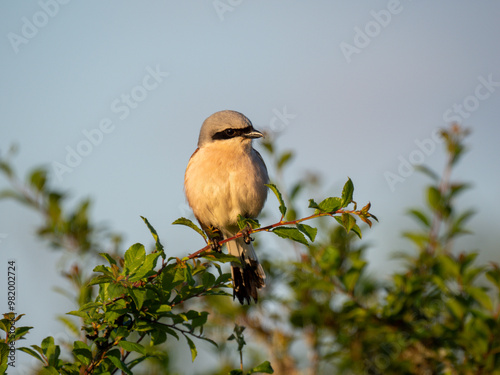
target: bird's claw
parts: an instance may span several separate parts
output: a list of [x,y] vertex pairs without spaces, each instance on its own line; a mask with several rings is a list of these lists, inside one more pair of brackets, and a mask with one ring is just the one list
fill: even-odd
[[220,245],[220,241],[223,239],[222,234],[219,229],[212,226],[209,227],[204,230],[207,234],[209,239],[208,244],[209,244],[212,251],[220,253],[222,250],[221,251],[222,246]]
[[222,247],[217,239],[211,239],[209,242],[210,247],[212,251],[216,252],[221,253],[222,249]]
[[243,236],[243,240],[244,240],[246,244],[250,244],[254,239],[255,238],[250,237],[250,232],[251,234],[252,230],[251,226],[247,224],[247,226],[241,230],[240,231],[240,232]]

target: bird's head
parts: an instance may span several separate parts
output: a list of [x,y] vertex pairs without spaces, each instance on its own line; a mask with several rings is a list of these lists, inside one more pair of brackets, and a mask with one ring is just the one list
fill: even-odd
[[205,145],[215,142],[221,142],[231,140],[231,142],[241,142],[250,145],[253,139],[263,137],[262,133],[254,128],[250,120],[242,114],[238,112],[230,110],[224,110],[213,114],[205,120],[201,128],[198,143],[198,147],[202,147]]

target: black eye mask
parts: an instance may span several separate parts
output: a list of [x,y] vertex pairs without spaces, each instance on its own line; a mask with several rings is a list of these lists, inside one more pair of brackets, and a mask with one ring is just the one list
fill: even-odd
[[219,132],[215,133],[212,137],[213,140],[220,140],[229,139],[237,137],[244,136],[244,135],[252,132],[253,128],[251,126],[247,126],[249,127],[239,129],[229,128]]

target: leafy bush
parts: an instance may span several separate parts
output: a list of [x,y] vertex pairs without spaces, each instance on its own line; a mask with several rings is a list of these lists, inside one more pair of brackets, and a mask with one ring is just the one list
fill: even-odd
[[[307,176],[294,184],[291,189],[278,190],[279,180],[269,186],[279,203],[279,222],[264,226],[255,220],[239,218],[240,228],[251,228],[250,233],[269,232],[291,241],[297,256],[263,261],[270,279],[258,305],[238,306],[230,298],[230,276],[223,263],[239,261],[228,255],[211,252],[209,245],[181,259],[168,256],[154,227],[143,218],[155,241],[155,247],[150,252],[141,244],[135,244],[122,254],[120,237],[91,222],[88,213],[90,201],[85,200],[69,211],[65,206],[66,195],[50,187],[46,170],[39,168],[30,173],[25,184],[20,183],[7,159],[0,161],[0,168],[13,187],[0,192],[1,197],[15,199],[33,208],[45,218],[37,234],[57,249],[102,260],[93,270],[73,266],[63,272],[75,287],[74,299],[78,308],[62,317],[61,321],[75,332],[75,341],[67,344],[70,356],[61,356],[61,346],[48,336],[41,344],[17,349],[40,360],[40,374],[83,374],[144,373],[172,374],[169,348],[183,340],[195,361],[199,340],[211,343],[220,360],[215,373],[337,374],[500,374],[500,326],[499,322],[500,268],[495,264],[484,266],[475,265],[476,252],[453,254],[453,240],[468,232],[465,224],[474,211],[457,212],[455,199],[469,185],[450,181],[452,169],[463,154],[466,132],[457,125],[442,132],[449,160],[441,177],[426,167],[420,169],[433,180],[427,191],[426,208],[412,208],[408,212],[422,227],[419,231],[403,233],[416,249],[413,255],[401,254],[406,267],[384,283],[366,275],[365,246],[357,244],[362,234],[356,218],[370,226],[374,217],[369,203],[359,210],[353,199],[354,184],[348,179],[339,197],[329,197],[318,202],[309,199],[308,215],[298,219],[300,193],[314,185],[315,177]],[[0,343],[1,369],[7,370],[9,345],[24,338],[31,327],[21,327],[6,313],[0,325],[5,334]],[[267,141],[265,148],[279,178],[293,155],[290,151],[277,153],[273,141]],[[190,227],[206,239],[200,228],[185,217],[173,223]],[[314,220],[318,229],[305,221],[332,216],[336,221]],[[234,369],[234,352],[239,354],[240,369]],[[245,328],[251,340],[248,346],[243,333]],[[77,326],[71,316],[79,318]]]

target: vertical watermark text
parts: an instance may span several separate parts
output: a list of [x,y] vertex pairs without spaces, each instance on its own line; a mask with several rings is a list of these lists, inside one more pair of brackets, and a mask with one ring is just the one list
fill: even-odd
[[[14,336],[16,327],[16,317],[17,287],[17,277],[16,260],[10,259],[7,263],[7,308],[9,312],[4,315],[9,317],[10,328],[7,333],[8,336]],[[16,357],[16,341],[12,340],[9,344],[8,362],[8,366],[15,367]]]

